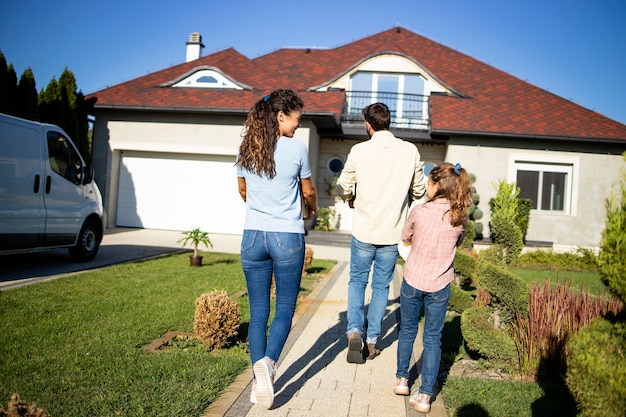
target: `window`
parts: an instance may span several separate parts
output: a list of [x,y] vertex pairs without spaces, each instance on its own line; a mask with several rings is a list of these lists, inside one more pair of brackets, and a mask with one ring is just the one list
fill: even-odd
[[349,107],[348,113],[354,115],[360,115],[363,108],[375,102],[383,102],[388,106],[392,117],[392,124],[398,127],[406,127],[416,120],[425,120],[427,115],[425,108],[426,104],[425,95],[425,79],[418,74],[379,73],[359,71],[352,75],[350,83]]
[[515,161],[516,179],[516,183],[520,190],[519,198],[526,198],[532,200],[532,209],[537,210],[551,212],[560,212],[569,214],[571,209],[573,164],[557,164],[541,163],[523,162]]
[[344,166],[344,162],[343,159],[338,156],[332,156],[327,159],[326,166],[326,168],[329,173],[334,176],[338,176],[341,172]]
[[59,133],[55,132],[48,132],[47,139],[48,145],[49,163],[52,170],[66,179],[76,184],[80,184],[83,176],[82,171],[82,164],[78,153],[69,141]]
[[175,87],[184,87],[207,88],[230,89],[236,89],[240,90],[243,89],[230,81],[226,77],[213,70],[206,69],[197,71],[189,76],[178,82],[173,85]]

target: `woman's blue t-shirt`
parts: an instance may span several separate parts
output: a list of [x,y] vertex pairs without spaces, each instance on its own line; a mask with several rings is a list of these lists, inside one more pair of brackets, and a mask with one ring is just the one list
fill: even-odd
[[246,184],[246,213],[244,229],[279,232],[298,233],[304,233],[299,186],[298,182],[300,178],[307,178],[311,176],[311,171],[307,149],[302,141],[286,137],[280,137],[277,142],[274,156],[276,176],[271,179],[264,175],[260,176],[237,165],[237,176],[245,178]]

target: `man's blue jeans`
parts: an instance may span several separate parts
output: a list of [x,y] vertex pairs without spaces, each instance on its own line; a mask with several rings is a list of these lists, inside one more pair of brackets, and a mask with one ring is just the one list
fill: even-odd
[[[304,235],[298,233],[268,232],[252,230],[244,230],[241,246],[241,261],[247,285],[250,308],[250,320],[248,332],[248,339],[252,364],[266,356],[276,363],[282,351],[290,330],[300,286],[304,261],[305,246]],[[272,273],[274,274],[276,289],[275,315],[270,328],[269,339],[267,335],[267,328],[270,312],[270,292]]]
[[394,276],[395,267],[398,257],[397,245],[377,245],[362,242],[352,236],[351,246],[350,277],[348,291],[348,307],[347,316],[348,322],[347,331],[348,335],[356,331],[363,335],[365,318],[364,309],[365,290],[369,280],[370,270],[374,264],[371,287],[373,291],[368,309],[367,322],[366,343],[375,344],[380,336],[381,332],[382,321],[386,310],[390,283]]
[[403,279],[400,298],[400,329],[398,337],[397,364],[396,377],[409,378],[409,367],[415,339],[417,335],[421,312],[423,306],[425,315],[424,327],[421,384],[418,392],[432,396],[434,387],[439,370],[441,351],[441,340],[450,294],[450,284],[436,292],[424,292],[412,287]]

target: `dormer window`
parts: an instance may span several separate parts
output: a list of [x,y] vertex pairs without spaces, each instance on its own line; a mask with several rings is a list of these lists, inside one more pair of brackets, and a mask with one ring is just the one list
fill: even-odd
[[399,127],[409,127],[409,125],[427,123],[427,95],[425,79],[419,74],[386,73],[358,71],[350,77],[349,99],[348,103],[349,107],[348,113],[357,117],[361,115],[361,110],[370,104],[377,102],[383,102],[388,106],[392,116],[392,125]]
[[213,70],[206,69],[197,71],[174,84],[173,87],[209,88],[220,89],[233,89],[242,90],[242,88],[229,80],[224,76],[218,72]]

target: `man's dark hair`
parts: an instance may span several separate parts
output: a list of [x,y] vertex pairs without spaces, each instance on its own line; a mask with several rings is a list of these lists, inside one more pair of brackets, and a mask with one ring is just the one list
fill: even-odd
[[388,108],[385,104],[381,103],[374,103],[362,109],[362,113],[366,122],[368,122],[375,131],[388,130],[390,126],[391,117],[390,112]]

